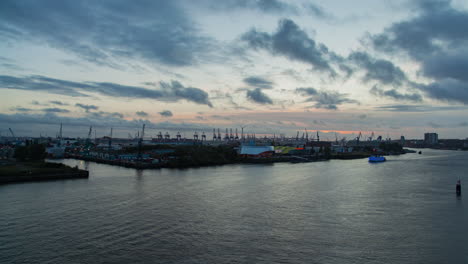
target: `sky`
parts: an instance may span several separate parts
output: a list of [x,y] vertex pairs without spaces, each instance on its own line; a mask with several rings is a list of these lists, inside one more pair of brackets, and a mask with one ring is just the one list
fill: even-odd
[[468,138],[468,2],[460,0],[431,0],[423,1],[391,0],[328,1],[284,0],[181,0],[167,1],[81,0],[2,0],[0,4],[0,134],[6,136],[10,127],[19,136],[55,136],[62,122],[65,137],[86,137],[90,126],[94,128],[98,137],[107,135],[114,127],[114,136],[131,137],[146,123],[146,137],[155,137],[158,132],[180,133],[187,137],[203,132],[211,139],[213,129],[243,129],[247,133],[295,136],[297,131],[320,131],[322,138],[334,140],[335,136],[351,138],[362,132],[366,137],[373,132],[384,137],[422,138],[425,132],[437,132],[440,138]]

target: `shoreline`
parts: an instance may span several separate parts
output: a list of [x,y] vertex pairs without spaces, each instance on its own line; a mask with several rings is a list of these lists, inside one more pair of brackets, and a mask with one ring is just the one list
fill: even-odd
[[[116,166],[141,170],[142,169],[161,169],[165,168],[172,169],[201,168],[202,167],[219,166],[233,164],[266,164],[283,163],[287,162],[295,164],[298,163],[304,163],[325,161],[334,160],[341,160],[364,159],[376,154],[374,153],[356,153],[352,154],[333,154],[328,157],[320,156],[291,156],[268,158],[244,158],[229,162],[214,162],[198,164],[175,164],[167,163],[163,164],[159,163],[153,164],[141,162],[130,162],[84,157],[75,157],[71,156],[66,158],[94,162],[101,164],[105,164],[113,166]],[[385,156],[391,155],[400,155],[413,152],[409,150],[406,150],[398,153],[378,153]]]
[[49,164],[56,164],[58,163],[40,162],[29,163],[12,161],[10,164],[0,167],[0,185],[5,184],[27,182],[34,182],[58,180],[79,179],[85,179],[89,178],[89,173],[88,171],[70,167],[63,164],[59,167],[55,167]]

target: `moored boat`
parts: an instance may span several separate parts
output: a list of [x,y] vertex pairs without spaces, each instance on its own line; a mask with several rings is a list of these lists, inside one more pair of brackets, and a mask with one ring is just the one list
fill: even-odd
[[386,158],[382,156],[370,156],[368,160],[370,162],[382,162],[386,161]]

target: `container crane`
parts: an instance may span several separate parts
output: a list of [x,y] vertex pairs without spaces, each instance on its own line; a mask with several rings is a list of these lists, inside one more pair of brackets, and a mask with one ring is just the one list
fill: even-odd
[[9,127],[9,132],[10,132],[13,138],[15,138],[15,135],[12,129],[10,128]]
[[360,131],[359,134],[356,138],[357,145],[358,143],[359,145],[360,138],[362,137],[362,133]]
[[145,128],[145,124],[143,124],[142,129],[141,136],[139,137],[138,144],[138,154],[137,159],[140,160],[142,159],[141,150],[142,152],[142,143],[143,141]]
[[111,128],[109,139],[108,146],[109,151],[111,151],[112,145],[113,128]]

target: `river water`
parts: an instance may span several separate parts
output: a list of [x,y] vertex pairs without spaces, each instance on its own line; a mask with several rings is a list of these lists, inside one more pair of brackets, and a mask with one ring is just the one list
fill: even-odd
[[468,152],[424,150],[422,155],[410,154],[389,157],[386,163],[370,164],[364,159],[344,161],[339,160],[297,164],[279,163],[272,165],[234,165],[189,169],[137,170],[74,160],[62,160],[65,164],[87,168],[90,172],[90,179],[16,184],[0,186],[0,263],[426,263],[468,263],[468,188],[460,198],[455,196],[455,184],[458,177],[467,185]]

